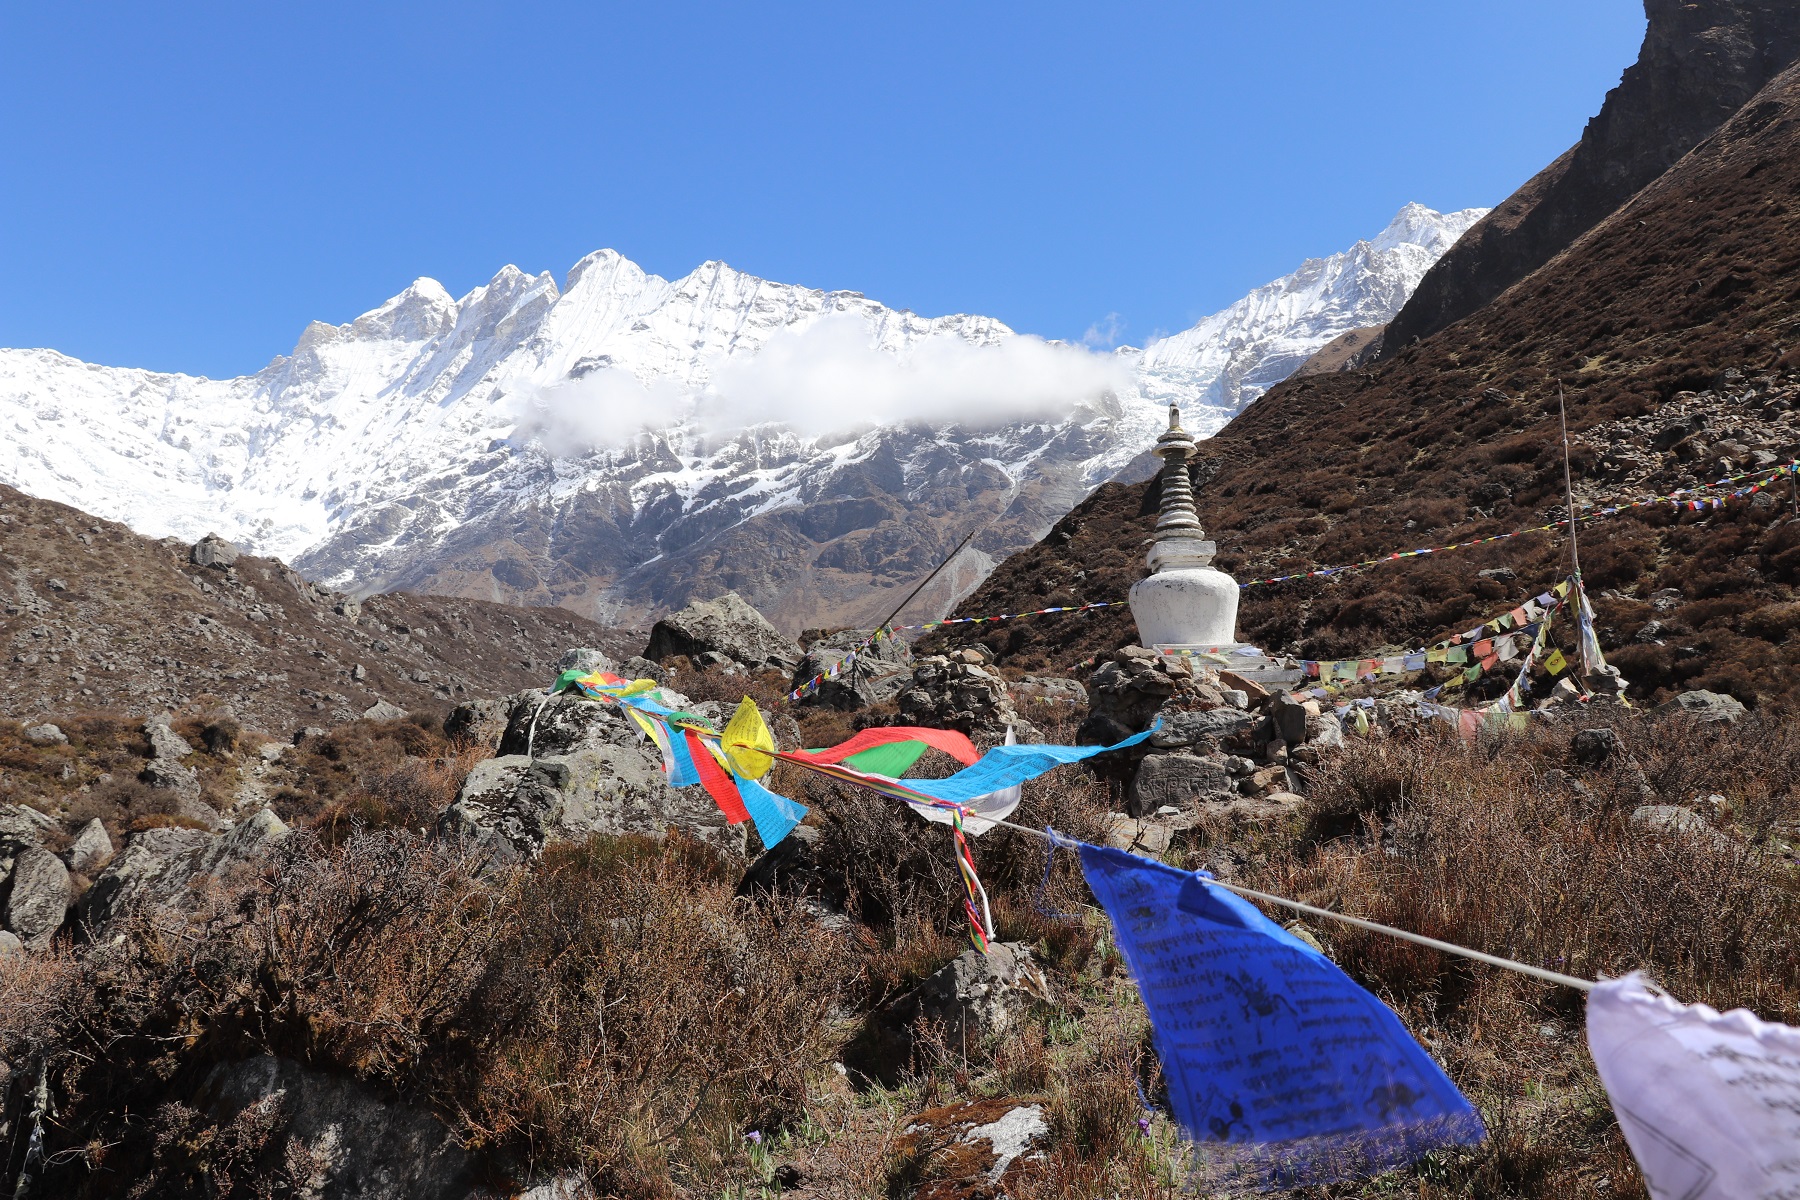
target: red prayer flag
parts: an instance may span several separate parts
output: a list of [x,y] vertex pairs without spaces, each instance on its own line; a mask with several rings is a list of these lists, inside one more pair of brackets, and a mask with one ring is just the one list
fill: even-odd
[[901,741],[919,741],[950,755],[965,765],[972,765],[981,757],[965,734],[950,730],[916,727],[878,727],[864,730],[839,745],[819,750],[806,750],[802,752],[813,761],[825,763],[839,763],[864,750]]
[[749,814],[730,776],[720,765],[693,730],[686,728],[682,731],[702,785],[712,797],[732,825],[749,819]]

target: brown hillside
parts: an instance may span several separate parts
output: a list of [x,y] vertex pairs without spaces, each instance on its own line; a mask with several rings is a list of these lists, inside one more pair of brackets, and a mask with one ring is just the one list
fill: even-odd
[[149,715],[211,697],[228,706],[247,725],[284,735],[298,727],[347,721],[382,699],[406,709],[442,709],[466,697],[495,695],[544,682],[556,659],[570,646],[593,646],[628,655],[642,647],[641,636],[610,630],[558,608],[526,609],[465,599],[396,593],[371,597],[358,607],[309,582],[277,560],[241,556],[230,569],[194,566],[184,544],[143,539],[125,527],[0,485],[0,714],[23,719],[97,708]]
[[[1556,379],[1565,380],[1580,502],[1656,494],[1800,455],[1800,377],[1795,330],[1800,302],[1800,68],[1784,73],[1693,154],[1571,247],[1481,311],[1371,370],[1296,379],[1274,389],[1201,449],[1212,476],[1200,491],[1201,518],[1222,547],[1221,563],[1242,580],[1537,525],[1560,514],[1562,464],[1556,418]],[[1751,699],[1791,695],[1800,648],[1787,634],[1800,623],[1800,532],[1785,490],[1738,502],[1722,512],[1677,516],[1668,509],[1600,521],[1583,534],[1584,568],[1597,598],[1604,640],[1641,695],[1703,685]],[[1468,551],[1400,562],[1336,578],[1247,589],[1239,627],[1243,636],[1282,650],[1335,655],[1425,639],[1540,589],[1559,573],[1562,542],[1538,535]],[[1036,546],[1006,562],[959,610],[970,615],[1076,601],[1121,599],[1141,571],[1143,486],[1101,488]],[[1136,636],[1121,609],[1081,618],[1032,618],[990,628],[983,637],[1020,665],[1067,664]],[[1648,598],[1660,588],[1679,588],[1685,601],[1671,613],[1653,614]],[[1492,566],[1517,571],[1514,583],[1477,575]]]
[[1383,358],[1471,313],[1544,264],[1664,172],[1715,130],[1800,54],[1800,7],[1786,0],[1644,0],[1648,24],[1640,54],[1571,149],[1523,185],[1473,228],[1432,268],[1387,330],[1377,354]]

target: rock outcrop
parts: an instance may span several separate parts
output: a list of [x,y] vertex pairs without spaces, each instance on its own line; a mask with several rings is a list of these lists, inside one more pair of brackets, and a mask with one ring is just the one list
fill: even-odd
[[288,1059],[262,1056],[215,1066],[202,1087],[202,1099],[213,1118],[225,1123],[256,1104],[272,1108],[277,1119],[269,1152],[275,1161],[302,1161],[308,1166],[309,1194],[327,1200],[465,1200],[480,1193],[472,1158],[443,1123],[425,1112],[385,1100],[352,1081],[318,1072]]
[[1048,981],[1029,946],[1022,943],[993,943],[985,955],[975,950],[966,951],[914,989],[889,1002],[870,1016],[865,1032],[851,1052],[855,1067],[878,1078],[891,1079],[912,1067],[915,1055],[935,1048],[983,1062],[993,1039],[1011,1031],[1034,1002],[1051,1000]]
[[783,635],[736,592],[728,592],[715,600],[695,601],[677,613],[662,618],[654,624],[643,657],[659,663],[678,655],[698,661],[711,654],[753,669],[771,668],[792,672],[802,656],[799,646]]
[[583,838],[593,833],[661,835],[677,826],[721,847],[742,854],[747,840],[744,827],[731,825],[702,788],[669,788],[662,770],[660,754],[617,709],[566,694],[543,704],[543,693],[527,691],[511,699],[497,757],[478,763],[468,776],[456,800],[438,819],[439,835],[469,839],[502,858],[535,857],[552,838]]
[[225,834],[212,834],[192,828],[151,828],[132,835],[124,847],[81,898],[78,910],[90,927],[99,928],[133,904],[179,904],[201,880],[220,877],[236,866],[252,860],[289,833],[288,827],[271,811],[264,808],[244,818]]

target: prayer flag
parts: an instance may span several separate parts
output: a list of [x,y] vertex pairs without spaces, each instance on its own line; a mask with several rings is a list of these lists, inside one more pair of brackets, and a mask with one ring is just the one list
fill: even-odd
[[760,779],[767,775],[773,764],[776,745],[773,737],[755,703],[745,696],[721,736],[721,744],[733,774],[746,779]]
[[1475,1144],[1485,1136],[1480,1117],[1389,1009],[1315,949],[1281,928],[1244,900],[1185,872],[1117,850],[1082,844],[1079,851],[1086,880],[1113,923],[1115,940],[1146,1003],[1174,1114],[1194,1143],[1199,1188],[1292,1188],[1363,1177],[1411,1162],[1434,1149]]
[[753,779],[740,777],[734,781],[743,804],[754,824],[765,850],[780,842],[804,817],[808,809],[796,802],[772,792]]
[[714,751],[691,729],[682,731],[689,755],[697,770],[699,781],[725,815],[729,823],[736,824],[750,818],[734,780],[714,755]]
[[[668,782],[671,787],[688,787],[702,782],[697,761],[690,745],[691,732],[683,729],[669,728],[665,730],[669,743],[666,759],[670,766]],[[701,758],[711,758],[702,751]],[[697,746],[697,738],[693,744]]]
[[1485,659],[1493,653],[1493,639],[1484,639],[1475,642],[1471,648],[1474,655],[1479,659]]
[[1552,650],[1545,660],[1544,665],[1547,671],[1553,675],[1561,674],[1567,668],[1567,661],[1560,648]]
[[1428,654],[1421,652],[1415,652],[1404,655],[1403,664],[1404,669],[1410,671],[1422,670],[1426,665]]
[[1449,649],[1447,653],[1447,662],[1454,664],[1468,663],[1470,655],[1468,647],[1457,646]]
[[1588,995],[1587,1043],[1627,1142],[1640,1166],[1653,1200],[1773,1200],[1800,1193],[1800,1029],[1763,1021],[1741,1008],[1722,1015],[1704,1004],[1684,1005],[1651,991],[1641,973],[1602,982]]
[[1425,653],[1425,658],[1428,663],[1442,663],[1447,661],[1448,655],[1448,651],[1444,649],[1430,649]]

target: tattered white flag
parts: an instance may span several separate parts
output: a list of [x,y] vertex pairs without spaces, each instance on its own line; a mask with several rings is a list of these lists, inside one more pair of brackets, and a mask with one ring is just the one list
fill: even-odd
[[1603,982],[1590,993],[1587,1009],[1587,1043],[1627,1141],[1642,1170],[1653,1200],[1787,1200],[1800,1196],[1800,1029],[1763,1021],[1742,1008],[1722,1015],[1704,1004],[1684,1005],[1652,991],[1641,973]]

